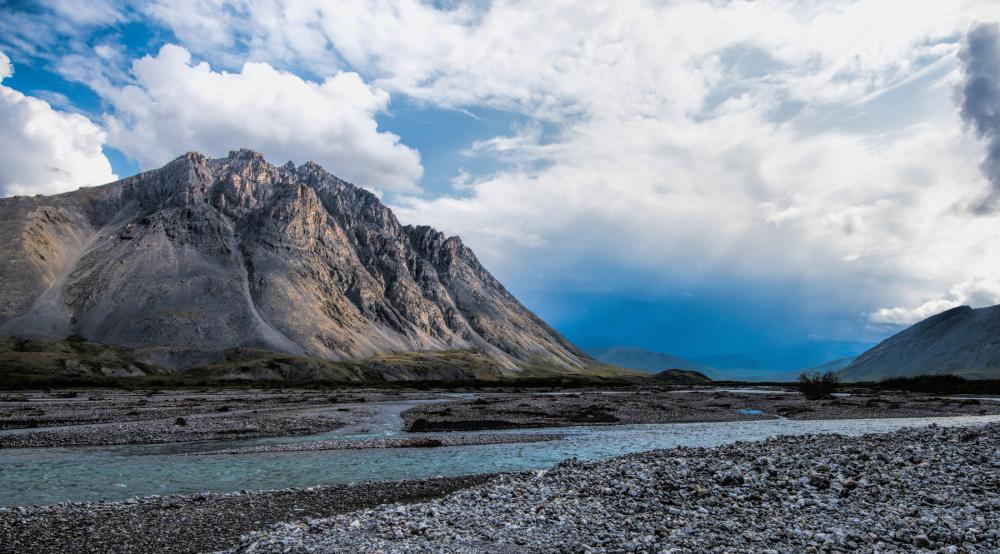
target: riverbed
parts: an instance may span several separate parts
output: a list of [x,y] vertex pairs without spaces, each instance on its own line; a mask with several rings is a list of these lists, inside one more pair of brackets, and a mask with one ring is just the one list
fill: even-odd
[[563,426],[556,429],[545,428],[489,431],[493,434],[560,434],[561,438],[549,441],[428,448],[390,448],[206,455],[202,453],[297,441],[355,440],[376,437],[431,437],[454,436],[446,433],[403,433],[399,414],[426,401],[417,400],[380,402],[363,428],[355,425],[316,435],[224,441],[59,448],[0,449],[0,505],[43,505],[71,501],[112,501],[141,496],[283,488],[517,471],[550,467],[563,459],[599,460],[631,453],[678,447],[710,447],[741,441],[755,441],[777,436],[837,433],[847,435],[888,432],[907,427],[931,425],[952,426],[978,425],[1000,421],[1000,415],[944,417],[807,420],[776,419],[691,423]]

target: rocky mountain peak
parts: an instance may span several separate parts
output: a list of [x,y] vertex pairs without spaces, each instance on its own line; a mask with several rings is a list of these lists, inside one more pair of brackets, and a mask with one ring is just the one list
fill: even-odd
[[262,153],[246,148],[241,148],[241,149],[229,151],[227,159],[232,160],[262,160],[266,159]]
[[587,364],[589,359],[515,299],[459,240],[426,226],[402,226],[375,195],[338,178],[314,162],[273,166],[258,152],[242,148],[216,160],[192,151],[159,168],[104,186],[53,197],[0,200],[0,243],[8,255],[0,264],[0,332],[58,339],[75,333],[94,341],[133,347],[159,347],[171,364],[210,359],[225,348],[251,347],[331,359],[357,358],[385,352],[472,349],[488,354],[510,372],[531,363],[573,368]]

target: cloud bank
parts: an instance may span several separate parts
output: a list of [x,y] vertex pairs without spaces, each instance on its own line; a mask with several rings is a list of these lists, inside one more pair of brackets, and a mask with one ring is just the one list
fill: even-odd
[[963,120],[969,124],[986,144],[988,153],[981,165],[981,169],[992,185],[993,191],[977,208],[981,211],[996,209],[1000,189],[1000,25],[993,23],[980,23],[972,27],[967,34],[959,55],[962,65],[965,82],[962,88],[961,113]]
[[[80,187],[107,183],[117,178],[102,150],[106,137],[104,131],[84,116],[56,110],[46,101],[23,94],[0,83],[0,160],[0,196],[50,194],[74,190]],[[0,82],[13,74],[13,67],[6,55],[0,51]]]
[[[957,56],[961,63],[961,82],[959,86],[959,110],[962,119],[986,145],[986,156],[979,166],[991,189],[986,195],[969,193],[973,200],[964,204],[973,206],[973,212],[982,215],[989,215],[996,211],[1000,197],[1000,26],[996,23],[975,23],[966,33]],[[922,303],[912,308],[902,307],[882,308],[871,313],[868,318],[873,324],[909,325],[952,308],[964,305],[979,307],[1000,304],[1000,280],[978,277],[953,286],[946,295]],[[981,253],[968,252],[970,259],[983,258],[991,264],[998,260],[996,250],[980,242]]]
[[[951,208],[981,199],[985,179],[975,170],[982,151],[974,136],[966,134],[950,95],[969,70],[974,33],[963,43],[960,38],[974,21],[1000,18],[1000,6],[986,0],[965,2],[855,1],[835,7],[809,2],[705,2],[531,3],[503,0],[442,8],[414,0],[389,4],[303,1],[290,8],[275,2],[228,2],[183,0],[160,0],[155,7],[162,21],[206,57],[221,47],[220,64],[240,55],[315,70],[324,66],[349,67],[370,76],[381,89],[439,106],[488,106],[524,114],[542,124],[476,143],[467,154],[498,159],[502,169],[489,175],[459,175],[462,186],[444,197],[395,197],[394,206],[402,220],[432,224],[464,237],[505,279],[600,287],[605,277],[579,268],[616,267],[637,287],[655,290],[693,289],[705,281],[727,280],[753,287],[781,283],[800,298],[805,312],[837,311],[857,321],[887,305],[912,306],[1000,265],[1000,254],[990,247],[998,222],[992,214],[978,217]],[[994,132],[985,109],[961,111],[986,125],[976,131],[989,141]],[[976,74],[988,74],[987,48],[975,48]],[[228,31],[208,38],[197,31],[222,21]]]
[[178,45],[165,45],[157,54],[134,61],[131,68],[135,84],[106,88],[101,92],[115,110],[104,118],[110,144],[138,160],[146,168],[157,167],[190,149],[217,156],[242,145],[264,152],[272,161],[315,161],[341,177],[361,185],[395,191],[415,190],[422,171],[418,152],[399,143],[399,136],[378,130],[374,115],[388,108],[389,94],[365,84],[356,73],[339,72],[317,84],[278,70],[265,63],[246,63],[238,74],[214,70],[206,63],[192,63],[190,52]]
[[1000,304],[1000,281],[995,278],[980,277],[959,284],[952,288],[945,298],[935,299],[924,303],[914,308],[883,308],[872,314],[869,319],[874,323],[878,323],[894,325],[910,325],[937,314],[956,307],[966,305],[976,308]]

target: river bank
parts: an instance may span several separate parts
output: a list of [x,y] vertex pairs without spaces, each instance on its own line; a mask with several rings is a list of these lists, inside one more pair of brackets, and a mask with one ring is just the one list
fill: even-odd
[[325,519],[300,519],[245,536],[227,552],[521,552],[525,551],[592,552],[728,551],[733,552],[907,551],[994,552],[1000,548],[1000,424],[975,427],[906,429],[890,433],[850,437],[831,435],[787,437],[708,448],[680,448],[626,456],[594,463],[564,462],[549,470],[500,476],[489,482],[433,501],[406,505],[388,505]]
[[19,448],[174,443],[214,440],[230,440],[266,437],[289,437],[316,434],[358,425],[378,415],[380,404],[425,399],[445,399],[444,394],[360,389],[345,391],[331,391],[295,389],[263,390],[256,389],[236,390],[219,389],[181,390],[140,391],[98,390],[36,391],[0,394],[0,449]]
[[595,425],[745,421],[782,418],[805,420],[940,417],[1000,414],[1000,403],[987,400],[951,398],[920,394],[898,393],[865,393],[816,401],[807,399],[798,393],[777,389],[724,389],[702,388],[693,390],[648,389],[633,391],[580,391],[565,393],[483,393],[475,399],[423,404],[404,411],[405,429],[414,432],[443,431],[464,431]]
[[741,390],[706,388],[691,390],[651,387],[638,387],[630,389],[607,391],[582,390],[549,392],[502,389],[463,392],[354,389],[329,391],[301,389],[228,389],[128,391],[118,390],[40,391],[0,394],[0,449],[177,443],[236,440],[269,437],[299,437],[339,430],[363,429],[383,419],[385,407],[412,402],[402,410],[402,428],[410,432],[470,431],[599,425],[747,421],[784,418],[796,420],[937,417],[999,414],[1000,402],[903,393],[865,393],[813,402],[794,392],[779,389]]
[[118,502],[67,503],[50,506],[0,508],[0,552],[66,553],[148,552],[185,553],[209,551],[229,547],[242,535],[274,522],[316,517],[325,517],[387,503],[412,502],[445,495],[460,489],[489,481],[493,475],[475,475],[447,478],[324,486],[284,490],[178,495],[142,498]]

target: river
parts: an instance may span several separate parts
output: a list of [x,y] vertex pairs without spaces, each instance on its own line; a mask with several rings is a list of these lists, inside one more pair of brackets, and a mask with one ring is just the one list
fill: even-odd
[[[0,450],[0,505],[41,505],[69,501],[119,500],[137,496],[286,488],[376,480],[391,480],[545,468],[567,458],[596,460],[629,453],[681,446],[714,446],[740,441],[762,440],[773,436],[824,433],[859,434],[934,424],[945,426],[982,424],[1000,421],[1000,415],[896,419],[857,419],[802,421],[784,419],[731,422],[594,426],[507,431],[519,433],[560,433],[566,437],[559,441],[430,448],[381,449],[262,453],[239,455],[191,455],[214,450],[271,443],[402,435],[399,414],[416,401],[379,403],[376,418],[361,429],[356,426],[307,437],[259,439],[172,444]],[[407,436],[436,436],[433,432]]]

